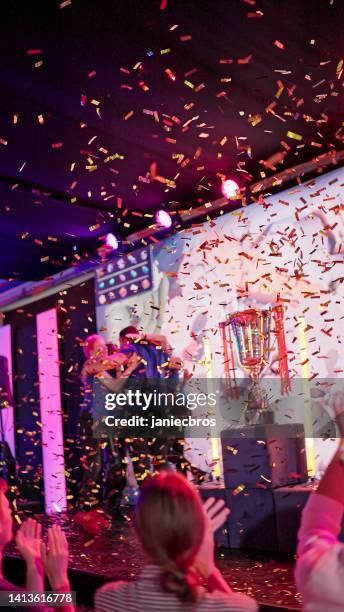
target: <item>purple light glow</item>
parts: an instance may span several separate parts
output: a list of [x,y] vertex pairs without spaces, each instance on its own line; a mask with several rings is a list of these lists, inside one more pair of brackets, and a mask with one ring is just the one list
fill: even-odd
[[156,222],[162,227],[167,228],[171,227],[172,223],[172,219],[169,213],[162,209],[158,211],[157,212],[155,216]]

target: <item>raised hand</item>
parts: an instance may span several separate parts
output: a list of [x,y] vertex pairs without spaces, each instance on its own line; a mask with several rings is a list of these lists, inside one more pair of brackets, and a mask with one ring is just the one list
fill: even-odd
[[50,584],[53,589],[58,589],[61,587],[69,584],[67,571],[68,567],[68,543],[64,533],[59,525],[54,525],[48,529],[48,546],[47,550],[43,542],[41,545],[41,554],[44,568],[49,580]]
[[230,511],[225,505],[224,499],[216,500],[213,498],[208,498],[203,505],[205,520],[205,527],[203,539],[194,564],[195,569],[204,577],[210,576],[213,572],[215,568],[214,559],[214,534],[219,527],[223,524],[229,515]]
[[16,544],[22,556],[28,565],[35,565],[41,561],[41,537],[42,529],[40,523],[29,517],[20,527],[16,536]]

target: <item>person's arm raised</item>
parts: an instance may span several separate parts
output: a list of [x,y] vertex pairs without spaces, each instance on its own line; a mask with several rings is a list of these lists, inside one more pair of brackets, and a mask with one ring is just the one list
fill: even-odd
[[40,593],[44,592],[44,571],[41,556],[41,525],[35,520],[30,518],[21,524],[16,536],[16,545],[26,564],[26,589],[31,592]]
[[[48,549],[42,542],[41,547],[41,553],[43,565],[53,591],[66,594],[66,597],[70,592],[70,585],[68,575],[68,559],[69,555],[67,538],[59,525],[54,525],[48,529]],[[56,608],[56,612],[75,612],[74,604],[66,603]]]
[[[344,396],[342,392],[336,395],[333,404],[335,416],[341,437],[336,453],[327,468],[316,491],[311,494],[303,511],[301,525],[298,535],[299,542],[297,552],[298,557],[295,572],[296,583],[302,594],[307,590],[306,596],[315,599],[320,595],[314,589],[314,584],[319,583],[319,589],[323,588],[320,582],[331,582],[338,568],[337,556],[340,552],[337,546],[339,542],[338,538],[341,528],[344,509],[344,469],[343,456],[344,422],[343,416],[344,408]],[[322,573],[318,581],[312,581],[313,571],[318,571],[321,562]],[[307,586],[312,583],[312,588]],[[323,560],[326,554],[326,562]]]
[[193,565],[193,569],[205,580],[206,586],[209,592],[219,591],[228,596],[229,604],[234,610],[245,612],[258,612],[258,606],[254,599],[244,594],[234,592],[230,587],[215,564],[214,557],[214,534],[223,524],[229,516],[230,511],[225,505],[224,500],[216,500],[213,498],[208,498],[203,505],[205,518],[205,525],[204,536],[196,558]]

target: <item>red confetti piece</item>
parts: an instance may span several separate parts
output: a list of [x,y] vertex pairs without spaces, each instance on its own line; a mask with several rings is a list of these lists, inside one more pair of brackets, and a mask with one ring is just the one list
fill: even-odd
[[176,81],[176,76],[172,71],[172,70],[168,68],[166,69],[165,70],[166,75],[171,79],[169,80]]

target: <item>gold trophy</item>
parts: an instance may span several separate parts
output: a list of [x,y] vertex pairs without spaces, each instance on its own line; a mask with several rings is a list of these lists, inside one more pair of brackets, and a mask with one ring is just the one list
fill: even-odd
[[[283,323],[283,307],[279,305],[273,308],[266,310],[249,309],[229,315],[224,323],[220,324],[223,337],[226,377],[233,382],[236,390],[236,381],[233,348],[232,332],[234,338],[238,360],[241,367],[248,373],[251,380],[244,417],[246,425],[274,423],[274,414],[269,405],[266,391],[261,386],[260,377],[263,370],[270,360],[270,354],[272,349],[270,344],[272,328],[272,321],[275,321],[275,328],[273,332],[277,339],[279,358],[279,369],[281,381],[281,389],[282,395],[290,390],[290,384]],[[233,389],[232,385],[231,394]]]

